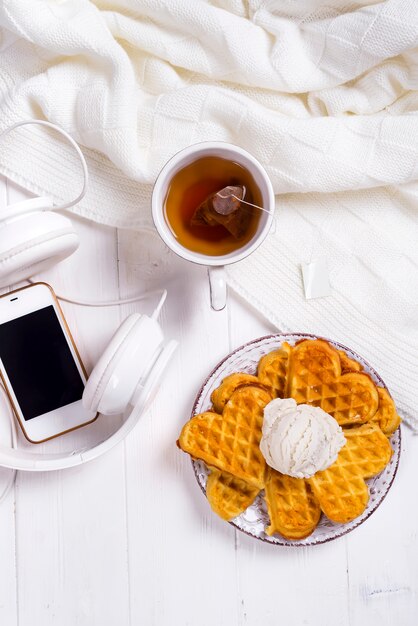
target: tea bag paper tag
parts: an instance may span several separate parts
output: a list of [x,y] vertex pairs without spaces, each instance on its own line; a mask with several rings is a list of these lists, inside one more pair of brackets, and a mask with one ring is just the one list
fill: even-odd
[[241,206],[240,201],[245,197],[245,186],[228,186],[215,193],[212,199],[212,206],[216,212],[222,215],[228,215],[238,210]]
[[323,257],[309,263],[301,265],[304,286],[305,296],[306,299],[312,299],[330,296],[332,292],[329,279],[329,274],[326,259],[327,258]]

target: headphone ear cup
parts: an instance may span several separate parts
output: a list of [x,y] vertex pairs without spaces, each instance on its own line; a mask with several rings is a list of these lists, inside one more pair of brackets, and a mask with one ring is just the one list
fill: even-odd
[[106,415],[122,413],[133,400],[135,391],[142,380],[148,375],[160,353],[163,341],[163,336],[161,328],[156,320],[147,316],[135,314],[128,317],[113,337],[93,371],[87,383],[83,396],[83,402],[85,407],[93,411],[98,411]]
[[156,394],[163,379],[164,374],[178,346],[177,340],[170,340],[164,347],[159,354],[147,376],[142,379],[137,386],[132,399],[132,403],[137,411],[141,412],[146,411],[152,402]]
[[99,408],[103,395],[116,364],[121,354],[121,349],[127,339],[132,328],[141,316],[138,314],[132,314],[125,319],[113,336],[90,374],[83,393],[83,404],[86,409],[96,412],[100,410]]
[[66,216],[50,211],[37,211],[21,215],[12,221],[0,223],[0,288],[12,285],[44,270],[62,260],[73,253],[79,245],[79,240],[70,220]]

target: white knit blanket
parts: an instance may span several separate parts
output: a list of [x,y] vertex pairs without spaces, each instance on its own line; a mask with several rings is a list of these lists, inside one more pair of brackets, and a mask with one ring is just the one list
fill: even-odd
[[[24,117],[45,118],[66,128],[85,148],[92,180],[89,193],[75,210],[82,215],[107,224],[138,229],[150,223],[150,185],[167,158],[186,145],[203,140],[227,140],[248,149],[265,165],[277,194],[277,227],[257,253],[229,270],[230,284],[280,328],[321,334],[340,341],[363,354],[381,372],[402,411],[412,419],[418,415],[418,48],[418,0],[399,0],[346,2],[338,0],[37,0],[1,0],[0,5],[0,129]],[[0,147],[0,171],[35,192],[52,194],[58,201],[74,196],[82,171],[69,147],[46,136],[43,128],[18,129]],[[323,256],[327,258],[333,295],[315,300],[304,300],[300,264]]]

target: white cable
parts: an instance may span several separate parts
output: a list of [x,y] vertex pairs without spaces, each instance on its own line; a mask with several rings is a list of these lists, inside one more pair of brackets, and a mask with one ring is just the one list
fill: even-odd
[[[72,298],[55,293],[57,299],[69,303],[80,306],[91,307],[107,307],[123,305],[132,303],[150,298],[154,296],[160,295],[161,298],[157,307],[152,315],[157,319],[167,296],[167,290],[162,289],[147,292],[133,297],[111,301],[89,301]],[[28,277],[27,282],[34,285],[36,282],[29,278]]]
[[163,290],[160,300],[157,306],[152,314],[151,318],[155,320],[158,320],[159,316],[167,297],[167,290]]
[[[0,389],[3,396],[6,401],[4,404],[7,406],[7,410],[11,427],[12,445],[13,449],[17,449],[17,435],[14,416],[12,411],[6,391],[3,385],[0,382]],[[10,477],[8,482],[5,487],[2,494],[0,496],[0,504],[4,501],[12,488],[16,480],[17,470],[13,470]]]
[[[154,296],[164,294],[160,297],[165,298],[167,294],[166,290],[156,290],[154,291],[148,292],[134,297],[123,299],[111,301],[86,301],[82,300],[74,299],[58,294],[55,296],[60,300],[69,303],[81,306],[92,307],[107,307],[116,306],[133,303],[139,301],[146,299]],[[160,303],[157,307],[158,314],[161,308]]]
[[52,210],[61,210],[70,208],[82,200],[86,193],[88,182],[88,173],[87,164],[84,156],[80,148],[73,138],[62,128],[50,122],[42,120],[26,120],[15,123],[1,132],[0,137],[3,137],[15,129],[21,126],[34,124],[48,127],[53,129],[67,139],[67,140],[72,146],[78,154],[83,170],[84,180],[82,190],[75,200],[53,207]]

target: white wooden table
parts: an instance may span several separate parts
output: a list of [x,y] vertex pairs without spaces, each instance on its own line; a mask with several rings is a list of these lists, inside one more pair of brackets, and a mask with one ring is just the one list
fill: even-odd
[[[137,293],[148,287],[168,286],[169,298],[161,319],[167,335],[180,339],[180,348],[154,405],[127,440],[105,456],[84,466],[60,472],[39,474],[19,473],[13,490],[0,506],[0,626],[277,626],[393,626],[408,626],[418,624],[418,440],[404,427],[401,464],[395,483],[384,502],[368,521],[347,536],[324,545],[307,548],[286,548],[267,545],[241,534],[212,514],[195,480],[189,459],[174,445],[182,425],[189,417],[195,393],[216,362],[241,343],[274,330],[232,294],[225,312],[210,311],[205,269],[185,263],[167,252],[157,238],[116,230],[73,218],[82,242],[77,253],[43,276],[57,291],[85,299],[112,299]],[[121,319],[134,310],[151,311],[152,302],[106,309],[88,309],[63,303],[63,307],[89,372]],[[101,418],[94,425],[57,440],[56,446],[82,445],[116,427],[109,419]],[[0,178],[0,206],[29,195]],[[0,469],[1,484],[8,474]]]

